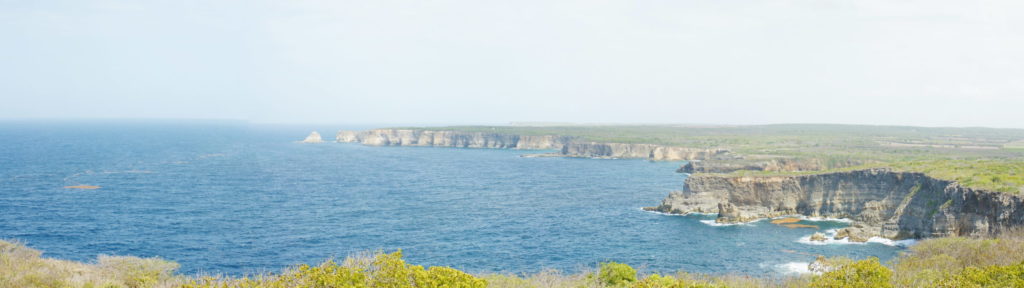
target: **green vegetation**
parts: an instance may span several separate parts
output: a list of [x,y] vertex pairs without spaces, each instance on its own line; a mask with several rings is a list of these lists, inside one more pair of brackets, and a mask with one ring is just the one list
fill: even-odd
[[181,286],[188,288],[242,287],[270,287],[274,288],[297,287],[378,287],[401,288],[432,287],[475,288],[487,287],[487,281],[455,269],[444,267],[436,267],[424,268],[423,266],[406,264],[402,259],[401,250],[388,254],[380,253],[372,256],[350,257],[341,265],[333,261],[327,261],[317,266],[302,265],[278,275],[265,275],[253,278],[222,278],[208,277],[196,280],[190,280]]
[[171,287],[182,277],[173,275],[179,264],[157,258],[147,258],[108,256],[100,256],[95,264],[88,264],[70,261],[42,258],[41,252],[16,243],[0,241],[0,287]]
[[585,141],[621,143],[639,143],[700,148],[723,148],[749,155],[773,155],[816,156],[826,155],[875,157],[875,153],[883,153],[878,158],[900,157],[915,158],[917,154],[938,154],[952,157],[958,154],[962,157],[990,156],[1007,155],[1000,148],[1016,141],[1024,142],[1024,130],[1017,129],[967,128],[931,128],[921,127],[811,124],[783,124],[778,125],[729,126],[719,125],[590,125],[568,126],[461,126],[439,127],[398,127],[394,129],[409,129],[442,130],[527,135],[556,135],[580,137]]
[[1016,141],[1008,143],[1003,145],[1004,148],[1009,149],[1024,149],[1024,140],[1019,140],[1021,141]]
[[940,287],[1024,287],[1024,263],[1014,265],[1000,266],[995,265],[978,268],[976,267],[968,267],[956,275],[939,283]]
[[996,191],[1016,193],[1024,191],[1024,161],[1020,160],[935,160],[931,161],[911,161],[890,163],[885,166],[902,171],[922,172],[936,178],[956,181],[967,187]]
[[697,148],[719,148],[734,151],[735,159],[708,160],[742,164],[777,159],[790,159],[817,168],[791,171],[735,171],[739,175],[778,175],[811,174],[883,167],[904,171],[922,172],[937,178],[959,181],[962,185],[973,188],[1013,193],[1024,191],[1024,129],[960,128],[936,128],[891,126],[831,125],[808,125],[706,126],[666,125],[576,126],[464,126],[442,127],[405,127],[411,129],[446,130],[527,135],[561,135],[578,137],[584,141],[624,143],[640,143]]
[[889,263],[884,264],[873,258],[856,261],[844,258],[822,259],[824,273],[780,278],[763,278],[729,275],[703,275],[680,272],[673,275],[643,274],[626,264],[611,262],[600,264],[596,272],[565,274],[550,270],[530,275],[487,274],[473,275],[448,267],[426,267],[405,263],[400,251],[391,253],[365,253],[348,257],[340,263],[330,260],[315,266],[301,265],[287,269],[278,274],[267,274],[244,277],[187,276],[173,273],[179,265],[159,258],[145,258],[101,256],[95,264],[43,258],[40,252],[16,243],[0,241],[0,287],[185,287],[190,288],[225,287],[319,287],[387,287],[391,288],[440,287],[466,288],[487,287],[584,287],[680,288],[701,287],[1024,287],[1024,233],[1009,233],[998,239],[945,238],[924,240]]
[[[943,238],[925,240],[911,247],[909,252],[893,261],[894,276],[893,281],[897,286],[904,287],[959,287],[956,285],[949,285],[977,278],[979,272],[972,269],[979,269],[988,273],[990,277],[996,277],[999,271],[1015,265],[1019,266],[1024,260],[1024,234],[1018,232],[1009,234],[997,239]],[[997,287],[1021,287],[1019,286],[993,286]],[[973,287],[969,285],[960,287]]]
[[810,286],[824,288],[837,288],[848,287],[852,288],[893,287],[891,283],[892,274],[892,270],[882,265],[877,258],[872,257],[866,260],[857,261],[847,265],[843,265],[815,277]]
[[621,286],[625,286],[631,283],[636,282],[637,278],[636,279],[637,274],[636,270],[626,264],[611,262],[606,263],[601,263],[599,271],[598,278],[600,282],[608,286],[618,287]]

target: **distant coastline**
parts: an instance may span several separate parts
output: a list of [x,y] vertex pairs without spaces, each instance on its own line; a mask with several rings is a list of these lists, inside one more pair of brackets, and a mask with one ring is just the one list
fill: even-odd
[[[973,169],[982,174],[1008,165],[1024,172],[1024,154],[1009,148],[1024,139],[1024,130],[979,128],[973,129],[829,125],[708,126],[544,126],[487,127],[481,126],[371,129],[363,131],[338,131],[335,141],[380,146],[429,146],[442,147],[558,150],[553,153],[527,156],[645,159],[655,161],[689,161],[676,171],[693,175],[685,180],[682,192],[672,192],[659,206],[645,208],[668,213],[716,213],[720,224],[786,215],[850,218],[856,222],[836,236],[862,242],[872,237],[896,239],[960,236],[993,236],[1024,226],[1024,179],[1018,174],[1005,175],[998,181],[1009,181],[1001,186],[946,176],[947,165],[946,158],[961,157],[958,153],[976,154]],[[816,152],[789,155],[763,152],[800,146],[799,141],[811,141]],[[692,147],[652,143],[688,143],[716,144],[712,146]],[[857,150],[880,152],[881,157],[857,157]],[[898,160],[908,154],[921,159],[910,162]],[[621,143],[592,141],[610,138],[625,140]],[[849,196],[838,196],[829,191],[848,191]],[[993,139],[992,133],[1001,133],[1002,139]],[[790,143],[773,140],[791,138]],[[847,143],[864,143],[862,148]],[[933,130],[934,136],[919,130]],[[686,139],[687,134],[700,141]],[[777,130],[771,134],[761,130]]]

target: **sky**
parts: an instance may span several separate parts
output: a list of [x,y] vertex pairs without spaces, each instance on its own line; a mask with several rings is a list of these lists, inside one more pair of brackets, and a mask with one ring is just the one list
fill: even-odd
[[513,122],[747,124],[792,123],[833,123],[886,125],[1024,127],[1024,1],[950,0],[781,0],[551,1],[388,1],[217,0],[173,1],[68,0],[38,1],[0,0],[0,119],[99,118],[239,119],[262,123],[503,124]]

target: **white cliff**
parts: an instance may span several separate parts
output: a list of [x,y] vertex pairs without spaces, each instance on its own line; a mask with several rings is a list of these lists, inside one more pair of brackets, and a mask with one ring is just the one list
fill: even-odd
[[321,136],[317,131],[313,131],[300,143],[322,143],[325,141],[323,141]]

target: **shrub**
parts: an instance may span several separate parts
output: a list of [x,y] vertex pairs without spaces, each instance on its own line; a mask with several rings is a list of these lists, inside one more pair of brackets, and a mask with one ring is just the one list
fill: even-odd
[[940,280],[947,279],[969,267],[1006,266],[1020,264],[1024,259],[1024,235],[1019,231],[1005,232],[999,239],[976,239],[956,237],[930,239],[922,241],[910,248],[910,252],[900,256],[894,262],[894,280],[896,285],[910,287],[932,287],[938,285]]
[[464,272],[448,267],[430,267],[426,272],[426,277],[421,277],[417,278],[417,287],[439,287],[462,288],[468,288],[487,287],[487,282],[484,280],[473,276]]
[[652,274],[635,283],[632,287],[637,288],[674,288],[678,287],[680,288],[685,287],[682,281],[678,280],[674,277],[670,276],[662,276],[658,274]]
[[380,253],[373,256],[359,255],[347,259],[342,266],[333,261],[327,261],[317,266],[302,265],[278,275],[265,275],[255,279],[243,278],[231,278],[223,279],[211,278],[196,280],[183,286],[189,288],[237,287],[284,288],[298,287],[321,288],[344,287],[416,288],[482,288],[487,286],[487,281],[449,267],[431,267],[425,270],[423,266],[407,264],[403,261],[401,251],[388,254]]
[[365,284],[367,278],[365,273],[361,269],[339,266],[333,261],[329,260],[316,267],[311,267],[307,265],[301,265],[296,273],[291,274],[287,274],[281,277],[282,282],[287,282],[292,279],[299,284],[306,284],[312,287],[366,287]]
[[881,287],[894,287],[890,282],[892,277],[892,271],[886,267],[880,264],[878,258],[872,257],[865,260],[858,261],[851,264],[841,266],[834,270],[824,273],[813,280],[810,287],[862,287],[866,288]]
[[626,264],[614,262],[600,263],[598,278],[601,283],[610,286],[622,286],[637,281],[637,274],[636,270]]
[[976,267],[967,267],[960,273],[941,281],[938,286],[943,287],[1024,287],[1024,261],[1020,264],[1003,266],[997,265],[988,266],[980,268]]

